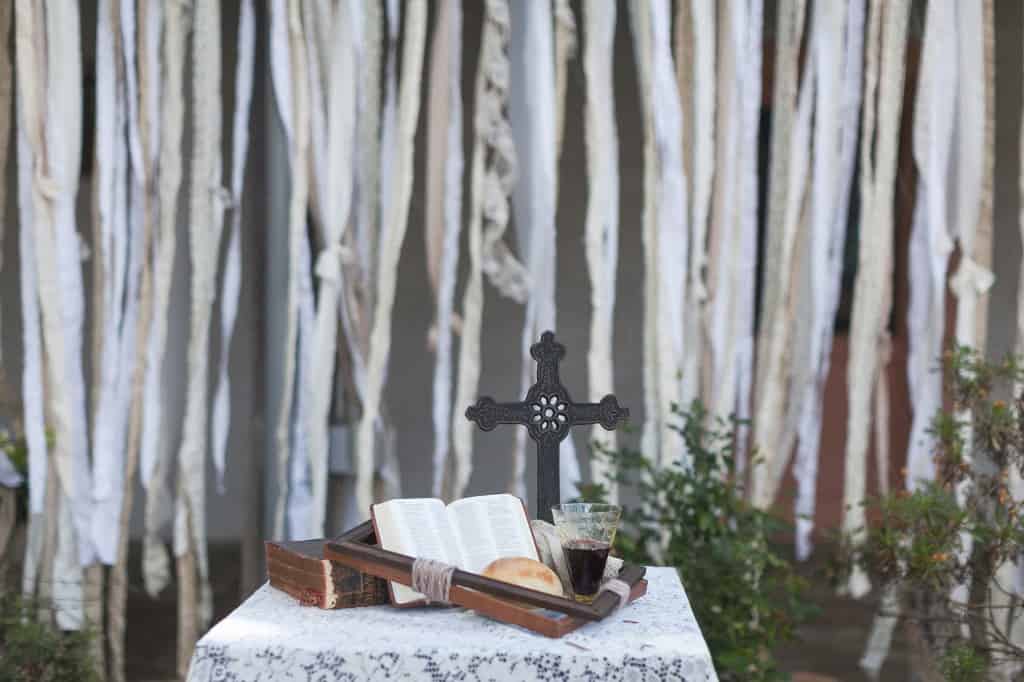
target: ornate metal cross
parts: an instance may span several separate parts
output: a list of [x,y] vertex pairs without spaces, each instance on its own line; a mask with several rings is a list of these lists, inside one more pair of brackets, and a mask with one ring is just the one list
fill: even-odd
[[567,390],[560,382],[558,369],[560,360],[565,356],[565,346],[555,341],[553,332],[547,331],[542,334],[540,341],[532,345],[530,352],[537,365],[537,381],[529,390],[524,401],[512,403],[499,403],[489,397],[480,397],[476,404],[467,408],[465,416],[485,431],[493,430],[498,424],[517,424],[526,426],[530,437],[536,442],[538,458],[537,477],[537,517],[550,522],[552,518],[551,507],[560,502],[559,459],[560,442],[568,436],[572,426],[599,424],[606,430],[612,430],[628,419],[629,409],[620,407],[614,395],[607,395],[598,403],[574,403]]

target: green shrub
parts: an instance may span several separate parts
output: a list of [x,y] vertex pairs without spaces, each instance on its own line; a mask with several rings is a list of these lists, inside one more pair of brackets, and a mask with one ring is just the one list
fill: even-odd
[[[1024,600],[1000,574],[1000,568],[1015,565],[1024,553],[1024,504],[1012,495],[1010,475],[1024,473],[1024,393],[1006,402],[997,396],[1008,395],[1024,382],[1024,367],[1015,356],[991,363],[982,354],[963,346],[945,352],[943,362],[949,409],[937,412],[929,430],[934,443],[935,481],[917,482],[912,491],[901,490],[867,503],[876,522],[844,539],[836,565],[845,573],[858,566],[898,599],[899,615],[915,635],[921,661],[933,663],[929,678],[961,682],[990,679],[994,669],[1006,665],[1014,667],[1024,664],[1024,647],[1011,635],[1012,625],[1024,609]],[[966,599],[951,592],[956,585],[966,585]]]
[[[683,440],[690,465],[657,468],[639,452],[627,449],[611,452],[599,449],[595,456],[609,457],[623,496],[636,495],[637,505],[625,507],[616,549],[628,562],[659,563],[677,567],[712,655],[720,679],[756,682],[788,679],[778,668],[771,652],[779,643],[794,639],[796,626],[811,615],[813,609],[802,597],[806,584],[793,571],[791,565],[769,546],[768,539],[785,526],[780,520],[746,503],[741,485],[737,480],[734,450],[738,421],[711,418],[698,400],[687,411],[673,410],[680,423],[673,429]],[[582,498],[591,501],[605,501],[608,492],[603,485],[590,485],[582,490]]]
[[65,633],[52,626],[50,612],[36,603],[29,602],[16,595],[0,595],[0,680],[15,682],[65,682],[69,681],[98,682],[100,678],[96,670],[90,649],[94,635],[88,630]]

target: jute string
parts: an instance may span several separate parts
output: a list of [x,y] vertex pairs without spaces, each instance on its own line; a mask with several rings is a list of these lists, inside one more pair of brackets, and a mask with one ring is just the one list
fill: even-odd
[[455,567],[440,561],[422,558],[417,558],[413,564],[411,573],[412,589],[424,595],[429,603],[436,603],[445,604],[449,603],[449,592]]

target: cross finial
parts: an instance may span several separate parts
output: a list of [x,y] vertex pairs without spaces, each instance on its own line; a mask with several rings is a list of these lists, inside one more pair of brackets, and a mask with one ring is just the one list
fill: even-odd
[[558,365],[565,355],[566,351],[563,345],[555,341],[553,332],[547,331],[542,334],[540,341],[532,345],[530,350],[531,356],[538,364],[537,375],[537,384],[559,384]]
[[488,397],[481,397],[475,405],[467,408],[465,416],[485,431],[493,430],[498,424],[517,424],[526,426],[530,436],[538,445],[538,490],[537,517],[551,521],[551,506],[559,503],[559,443],[569,435],[571,426],[597,424],[610,431],[628,419],[629,411],[619,405],[614,395],[607,395],[598,403],[574,403],[567,390],[560,382],[558,367],[566,352],[565,347],[556,341],[553,331],[546,331],[530,350],[531,356],[537,363],[537,380],[527,393],[524,401],[515,403],[499,403]]

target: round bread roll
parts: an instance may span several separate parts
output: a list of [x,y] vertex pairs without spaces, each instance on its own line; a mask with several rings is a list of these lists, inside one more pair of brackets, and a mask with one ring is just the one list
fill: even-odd
[[536,560],[524,557],[509,557],[494,560],[482,572],[483,576],[560,597],[564,596],[561,583],[556,573],[546,565]]

